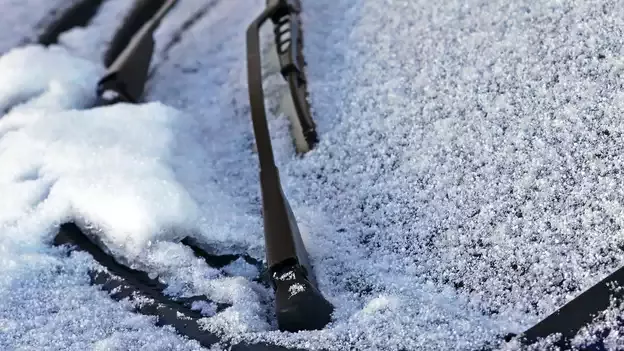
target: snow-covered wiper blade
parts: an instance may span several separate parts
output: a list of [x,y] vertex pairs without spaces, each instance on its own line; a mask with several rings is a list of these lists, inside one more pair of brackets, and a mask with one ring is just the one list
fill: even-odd
[[[74,249],[87,252],[100,264],[107,270],[93,270],[89,272],[92,285],[100,285],[102,290],[109,292],[112,299],[119,301],[126,298],[140,302],[135,307],[135,311],[143,314],[157,317],[159,326],[168,325],[173,327],[181,334],[196,340],[205,346],[209,346],[219,341],[218,337],[214,334],[205,332],[197,322],[202,316],[200,312],[192,309],[192,302],[206,300],[206,297],[181,298],[175,299],[164,294],[166,286],[155,279],[150,278],[147,273],[129,268],[118,262],[96,244],[73,223],[62,225],[54,241],[55,246],[66,245]],[[217,311],[224,309],[229,306],[218,306]]]
[[[276,26],[275,31],[283,74],[291,84],[292,94],[305,101],[305,96],[300,87],[305,86],[298,44],[301,33],[293,18],[300,9],[298,1],[288,0],[268,0],[266,9],[249,25],[247,32],[247,56],[248,86],[252,121],[259,160],[265,237],[266,260],[276,296],[276,312],[279,329],[289,331],[296,331],[323,328],[330,320],[333,307],[323,296],[317,287],[313,271],[294,216],[282,189],[278,170],[275,163],[265,109],[261,65],[259,32],[261,26],[270,18]],[[300,116],[301,120],[310,120],[308,115]],[[290,30],[288,36],[282,28]]]

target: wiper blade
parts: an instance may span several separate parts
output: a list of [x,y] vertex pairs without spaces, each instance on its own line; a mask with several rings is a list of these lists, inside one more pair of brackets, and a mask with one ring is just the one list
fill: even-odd
[[[165,286],[156,279],[152,279],[144,272],[132,269],[121,264],[97,245],[74,224],[63,224],[55,238],[54,244],[58,246],[63,245],[69,246],[74,250],[86,251],[107,270],[89,271],[91,285],[99,285],[102,290],[109,292],[111,298],[118,301],[127,298],[134,301],[141,301],[134,307],[136,312],[157,317],[159,326],[168,325],[173,327],[181,334],[198,341],[205,346],[209,346],[219,341],[216,335],[205,332],[197,322],[203,316],[197,311],[192,309],[192,302],[199,300],[207,301],[207,298],[197,297],[190,299],[174,299],[164,294]],[[221,306],[217,309],[223,309],[229,306]]]
[[295,116],[291,116],[291,128],[297,151],[304,153],[312,149],[318,141],[316,126],[312,118],[309,104],[307,100],[307,80],[304,69],[305,63],[303,52],[303,38],[301,20],[299,15],[301,11],[301,6],[298,0],[279,1],[267,0],[267,8],[276,8],[275,12],[269,16],[273,25],[274,38],[281,74],[288,84],[289,92],[294,108]]
[[[323,296],[318,289],[311,265],[294,216],[282,189],[278,170],[275,164],[265,109],[261,66],[259,29],[269,18],[279,27],[285,23],[290,23],[290,37],[295,39],[289,43],[299,42],[297,26],[293,26],[292,16],[300,10],[299,2],[290,0],[268,0],[266,9],[252,22],[247,31],[247,56],[248,86],[252,120],[259,160],[265,237],[266,258],[276,296],[276,314],[280,330],[293,331],[316,329],[321,329],[330,321],[333,307]],[[289,47],[282,30],[276,30],[278,46],[283,75],[297,84],[301,83],[302,70],[301,61],[297,59],[295,44]],[[292,20],[286,21],[287,16]]]

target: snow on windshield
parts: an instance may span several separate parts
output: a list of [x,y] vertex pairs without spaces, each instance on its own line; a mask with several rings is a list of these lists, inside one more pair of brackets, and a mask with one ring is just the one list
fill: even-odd
[[[86,109],[103,68],[94,62],[93,43],[79,31],[61,38],[67,49],[32,46],[11,51],[0,62],[0,190],[0,349],[199,349],[198,343],[180,338],[171,329],[154,327],[152,318],[137,315],[88,284],[86,270],[97,265],[85,254],[76,253],[67,258],[50,244],[55,226],[69,219],[94,226],[112,254],[161,278],[175,295],[205,294],[215,301],[233,305],[220,313],[206,305],[205,326],[228,339],[269,342],[312,349],[475,349],[506,334],[523,331],[620,266],[623,261],[621,139],[624,96],[621,89],[624,4],[618,2],[392,1],[305,1],[302,15],[310,100],[320,137],[319,147],[302,157],[296,157],[280,104],[286,91],[276,68],[267,62],[265,86],[270,123],[285,193],[302,227],[321,290],[336,308],[333,323],[323,330],[291,334],[274,331],[267,289],[251,280],[260,272],[240,259],[222,271],[209,267],[176,241],[188,234],[226,253],[243,251],[259,259],[263,256],[262,220],[245,76],[245,28],[265,4],[260,0],[245,4],[221,0],[209,3],[203,17],[182,33],[174,23],[184,23],[200,7],[179,9],[158,33],[158,65],[148,85],[147,104]],[[108,29],[117,16],[102,14],[98,23]],[[608,345],[617,348],[618,335],[611,333]],[[605,317],[607,326],[615,319],[613,312]],[[586,331],[576,342],[592,338]],[[111,14],[123,7],[110,5]]]

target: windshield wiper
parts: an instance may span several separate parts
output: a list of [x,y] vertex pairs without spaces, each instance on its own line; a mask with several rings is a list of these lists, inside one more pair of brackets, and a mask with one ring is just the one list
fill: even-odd
[[108,105],[123,102],[135,103],[139,102],[143,94],[147,81],[149,69],[154,50],[154,44],[153,34],[162,19],[171,8],[176,4],[177,0],[140,0],[134,7],[118,31],[113,40],[104,60],[108,67],[106,75],[99,81],[97,89],[98,99],[96,106]]
[[[276,314],[280,330],[291,331],[321,329],[330,321],[333,307],[319,291],[297,223],[281,186],[279,174],[274,158],[265,109],[261,65],[259,32],[262,25],[270,18],[275,26],[276,40],[282,73],[289,83],[293,95],[299,103],[299,109],[305,111],[305,96],[300,44],[301,31],[296,16],[300,9],[298,1],[286,0],[268,0],[266,9],[249,25],[247,32],[247,60],[248,86],[252,120],[259,161],[265,237],[266,258],[271,280],[275,290]],[[299,115],[300,119],[307,128],[308,138],[316,135],[307,110]]]

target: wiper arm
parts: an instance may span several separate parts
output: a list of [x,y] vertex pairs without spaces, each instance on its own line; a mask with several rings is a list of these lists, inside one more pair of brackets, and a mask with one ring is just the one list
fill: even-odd
[[[282,189],[278,170],[275,164],[265,109],[261,65],[259,29],[270,18],[276,25],[276,38],[283,74],[295,88],[292,94],[301,97],[301,84],[306,84],[302,79],[301,60],[298,55],[298,45],[291,45],[299,42],[298,26],[293,26],[292,16],[300,10],[298,2],[290,0],[268,0],[266,9],[252,22],[247,31],[247,56],[248,86],[252,120],[259,160],[265,237],[266,258],[272,282],[275,288],[278,325],[281,330],[294,331],[323,328],[330,320],[333,307],[323,296],[316,286],[316,281],[294,216]],[[291,40],[287,40],[282,27],[289,22]],[[311,120],[308,115],[301,115],[301,121]],[[308,135],[312,135],[314,129],[308,129]],[[300,108],[304,107],[298,99]]]
[[[138,102],[143,94],[148,77],[149,69],[154,50],[154,44],[153,34],[162,19],[178,0],[143,0],[136,3],[135,8],[142,8],[144,11],[131,11],[131,15],[124,24],[113,40],[111,48],[107,53],[105,63],[110,62],[106,75],[99,81],[97,89],[98,95],[98,106],[113,104],[119,102],[127,102],[134,103]],[[133,28],[136,32],[129,41],[123,39],[128,37]],[[123,49],[121,48],[126,41],[127,45]]]

